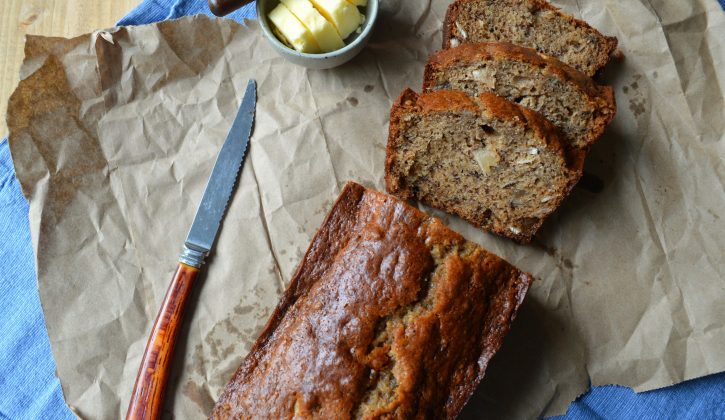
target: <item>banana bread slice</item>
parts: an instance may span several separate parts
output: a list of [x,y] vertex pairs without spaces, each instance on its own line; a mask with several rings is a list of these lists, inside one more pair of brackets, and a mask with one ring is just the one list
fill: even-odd
[[578,148],[587,148],[599,138],[616,113],[616,107],[612,87],[596,85],[588,76],[552,57],[543,55],[532,49],[508,43],[467,43],[454,48],[439,51],[430,57],[426,66],[423,89],[428,91],[443,89],[461,90],[474,97],[486,92],[491,92],[540,113],[561,130],[569,145]]
[[386,160],[386,185],[389,192],[406,199],[413,198],[458,216],[484,229],[527,244],[548,215],[552,213],[567,195],[582,173],[583,152],[570,156],[565,151],[557,128],[536,113],[490,93],[484,93],[475,99],[459,91],[441,90],[418,95],[408,88],[392,106]]
[[592,76],[608,62],[617,45],[617,38],[603,35],[585,22],[562,12],[557,8],[545,0],[456,0],[449,6],[444,23],[443,48],[453,47],[468,42],[505,41],[531,48],[548,55],[553,56],[586,74]]
[[269,322],[223,392],[211,415],[212,419],[244,418],[277,419],[304,418],[346,419],[398,418],[454,419],[484,376],[488,361],[498,351],[533,278],[446,227],[443,223],[391,196],[348,182],[317,233]]

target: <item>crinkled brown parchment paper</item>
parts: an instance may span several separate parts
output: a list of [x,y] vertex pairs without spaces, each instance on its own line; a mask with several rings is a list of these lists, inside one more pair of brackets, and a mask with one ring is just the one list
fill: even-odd
[[[306,70],[283,61],[267,45],[253,22],[246,28],[229,21],[195,17],[153,25],[108,30],[72,39],[29,37],[20,85],[11,99],[8,120],[11,148],[18,176],[28,199],[41,298],[61,382],[69,405],[83,418],[122,418],[151,325],[175,267],[175,262],[214,159],[235,114],[248,77],[260,84],[256,126],[241,180],[228,211],[217,245],[195,295],[177,357],[166,406],[179,418],[203,418],[255,338],[343,183],[349,178],[382,190],[384,152],[390,103],[406,85],[419,89],[425,57],[439,46],[441,23],[447,2],[417,2],[385,1],[376,34],[368,48],[349,64],[331,71]],[[434,211],[458,231],[539,277],[504,347],[463,414],[470,419],[483,412],[495,418],[517,418],[563,413],[569,402],[592,385],[618,383],[646,391],[725,369],[725,212],[724,62],[725,18],[714,0],[568,0],[555,3],[619,39],[626,59],[610,66],[603,80],[615,86],[620,113],[587,161],[587,179],[546,224],[535,245],[525,247],[480,232],[458,219]]]

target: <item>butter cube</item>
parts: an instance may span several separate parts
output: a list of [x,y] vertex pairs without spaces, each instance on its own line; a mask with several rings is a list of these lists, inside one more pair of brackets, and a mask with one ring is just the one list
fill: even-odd
[[281,3],[270,12],[268,16],[274,27],[275,33],[282,36],[282,41],[298,51],[306,53],[317,53],[322,52],[313,35],[284,4]]
[[314,6],[328,21],[332,22],[340,36],[344,40],[362,24],[363,18],[357,7],[345,0],[310,0]]
[[323,17],[313,6],[310,0],[281,0],[281,3],[287,7],[309,31],[312,35],[320,49],[321,53],[334,51],[343,47],[344,43],[334,26]]

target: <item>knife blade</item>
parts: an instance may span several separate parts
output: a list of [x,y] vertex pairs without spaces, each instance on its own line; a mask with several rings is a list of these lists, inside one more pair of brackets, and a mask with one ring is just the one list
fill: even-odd
[[246,150],[253,123],[256,101],[256,84],[254,80],[249,80],[243,100],[236,117],[214,165],[213,169],[185,243],[185,249],[182,253],[181,262],[199,268],[212,247],[233,188]]
[[129,404],[126,419],[160,419],[165,387],[168,380],[174,345],[181,325],[183,311],[200,268],[213,246],[242,165],[254,122],[256,102],[256,81],[249,80],[242,103],[218,155],[180,256],[179,263],[154,324],[144,353]]

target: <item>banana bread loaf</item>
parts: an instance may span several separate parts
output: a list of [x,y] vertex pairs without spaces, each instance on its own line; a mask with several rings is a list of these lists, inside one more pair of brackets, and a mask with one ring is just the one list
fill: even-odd
[[611,87],[598,85],[584,74],[554,58],[540,54],[534,50],[508,43],[467,43],[454,48],[439,51],[430,57],[426,66],[423,89],[428,91],[443,89],[461,90],[474,97],[486,92],[491,92],[538,112],[559,128],[570,145],[577,148],[587,148],[599,138],[616,113],[614,95]]
[[293,418],[455,418],[484,375],[488,362],[499,348],[532,281],[531,277],[445,227],[440,220],[431,217],[391,196],[348,182],[315,237],[266,327],[223,392],[211,415],[213,419],[242,418],[286,419]]
[[558,129],[537,113],[488,92],[475,99],[459,91],[440,90],[419,95],[409,89],[404,91],[392,107],[386,161],[386,185],[389,192],[406,199],[413,198],[458,216],[482,228],[524,243],[529,242],[547,216],[555,210],[581,176],[584,152],[565,153]]
[[456,0],[449,6],[444,23],[443,48],[453,47],[468,42],[504,41],[535,49],[545,54],[553,56],[591,77],[608,62],[617,45],[617,38],[603,35],[585,22],[562,12],[545,0]]

